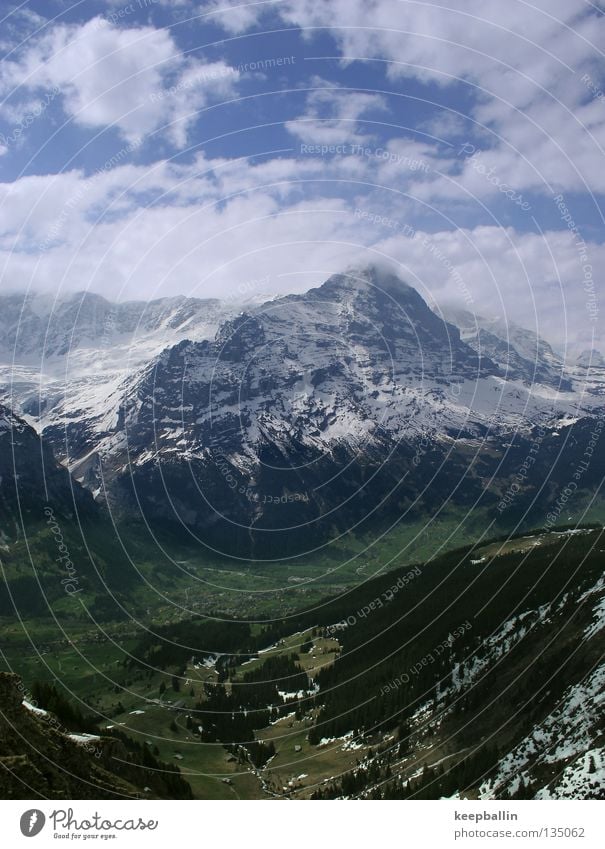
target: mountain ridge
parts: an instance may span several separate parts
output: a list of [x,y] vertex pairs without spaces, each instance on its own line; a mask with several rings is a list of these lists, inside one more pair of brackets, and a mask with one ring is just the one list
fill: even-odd
[[[241,551],[289,545],[288,532],[303,539],[306,527],[323,528],[319,536],[357,526],[380,506],[389,513],[428,509],[463,496],[455,480],[466,478],[464,501],[473,496],[496,504],[520,461],[508,446],[513,442],[526,451],[537,427],[547,434],[540,469],[526,481],[527,491],[542,491],[549,445],[564,433],[562,467],[579,449],[578,440],[568,440],[574,423],[594,418],[603,406],[605,375],[578,370],[564,380],[556,373],[561,364],[548,345],[524,331],[512,334],[519,348],[511,360],[510,346],[491,332],[473,336],[465,318],[462,331],[430,309],[418,292],[390,271],[371,266],[331,276],[322,286],[216,318],[214,333],[202,315],[203,338],[181,338],[168,345],[155,338],[136,350],[136,368],[121,368],[100,380],[88,374],[64,392],[59,384],[56,399],[29,394],[29,421],[37,420],[45,437],[81,483],[119,514],[144,516],[147,521],[177,523],[213,546],[226,537]],[[537,370],[526,358],[533,344],[541,357]],[[539,371],[545,382],[535,382]]]

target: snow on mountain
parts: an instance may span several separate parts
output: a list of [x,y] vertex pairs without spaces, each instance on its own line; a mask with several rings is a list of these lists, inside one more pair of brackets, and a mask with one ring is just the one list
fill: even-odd
[[598,350],[586,350],[580,354],[576,361],[568,366],[567,372],[577,391],[582,393],[585,398],[594,398],[596,403],[601,405],[605,404],[605,360]]
[[601,798],[605,785],[605,749],[596,742],[602,737],[599,725],[605,703],[605,664],[601,663],[583,682],[571,686],[557,707],[503,758],[494,777],[485,782],[480,793],[482,799],[501,798],[507,791],[511,795],[518,789],[520,777],[531,783],[531,773],[541,767],[551,767],[554,779],[536,793],[535,798],[546,799],[571,798]]
[[165,298],[156,301],[112,303],[101,296],[90,292],[81,292],[55,300],[46,295],[14,295],[1,297],[2,317],[0,324],[0,350],[4,356],[11,356],[20,364],[33,363],[54,364],[75,350],[90,349],[112,356],[114,345],[138,347],[150,339],[165,347],[183,334],[213,333],[221,316],[221,303],[213,299],[203,300],[183,297]]
[[[338,442],[355,448],[384,438],[385,434],[408,432],[415,435],[438,425],[438,412],[447,410],[448,426],[457,432],[468,427],[468,403],[483,406],[486,416],[503,392],[494,364],[481,362],[461,340],[457,329],[436,317],[413,289],[394,278],[377,276],[375,269],[353,276],[335,275],[326,284],[303,295],[289,296],[242,314],[222,325],[213,341],[184,343],[163,352],[147,369],[121,406],[120,417],[128,431],[129,450],[145,457],[151,446],[165,454],[205,457],[222,448],[236,464],[258,464],[258,452],[264,444],[288,446],[293,442],[323,452]],[[491,380],[482,397],[471,395],[478,376]],[[449,388],[454,381],[457,387],[454,395]]]
[[[288,337],[295,350],[289,361],[293,369],[302,367],[300,382],[295,381],[286,404],[295,413],[313,398],[316,416],[327,415],[326,437],[352,436],[349,426],[363,436],[368,418],[391,432],[404,423],[419,434],[434,428],[453,432],[501,421],[513,429],[550,414],[559,406],[563,414],[573,405],[572,383],[548,343],[522,328],[479,318],[463,311],[450,311],[451,325],[434,316],[414,290],[390,274],[373,269],[335,276],[323,286],[301,296],[290,296],[247,309],[248,322],[261,321],[274,355]],[[0,384],[3,399],[39,428],[50,428],[53,435],[75,423],[98,436],[114,428],[118,411],[141,371],[165,350],[186,339],[195,342],[213,339],[223,323],[241,310],[241,304],[181,297],[113,304],[93,293],[79,293],[56,301],[45,295],[0,297]],[[304,382],[311,366],[319,361],[335,370],[333,383],[352,381],[360,398],[358,413],[339,409],[339,387],[333,385],[332,405],[325,389],[308,392]],[[598,394],[602,375],[596,375],[596,387],[587,387],[589,393]],[[265,351],[263,368],[277,370]],[[436,327],[440,330],[430,346],[427,340]],[[251,331],[240,321],[238,336]],[[406,308],[400,295],[405,291],[409,303]],[[578,385],[586,375],[579,372],[575,375]],[[61,456],[66,456],[60,445],[55,445]],[[380,369],[382,384],[374,378]],[[402,337],[393,345],[397,332]]]
[[121,396],[118,390],[134,374],[167,347],[185,338],[202,339],[213,337],[221,321],[237,309],[235,304],[226,305],[214,299],[166,298],[149,302],[111,303],[99,295],[83,292],[55,300],[47,295],[15,295],[0,297],[0,382],[2,398],[40,429],[67,427],[74,422],[97,423],[98,430],[105,431],[112,421],[113,409]]
[[[484,799],[502,798],[516,793],[522,780],[530,790],[538,775],[547,776],[533,798],[546,799],[573,798],[601,798],[605,789],[605,751],[603,747],[601,723],[605,704],[605,664],[599,651],[599,633],[603,625],[603,611],[605,607],[605,585],[602,575],[594,584],[580,594],[575,587],[561,598],[557,605],[547,605],[537,611],[530,611],[510,623],[514,641],[522,640],[532,619],[540,623],[555,622],[564,609],[577,609],[588,602],[592,604],[592,624],[578,634],[581,640],[581,652],[588,654],[594,650],[596,658],[601,658],[583,678],[567,687],[554,707],[545,718],[541,721],[501,759],[494,776],[484,782],[480,790],[480,797]],[[523,619],[527,620],[520,630],[518,624]]]
[[507,379],[524,380],[530,384],[542,383],[562,391],[571,390],[571,384],[565,372],[563,361],[558,357],[546,341],[533,332],[499,318],[490,319],[459,309],[451,309],[444,312],[445,318],[460,328],[461,338],[481,356],[489,357],[500,365]]
[[[441,437],[479,437],[491,428],[496,433],[529,428],[538,423],[553,423],[576,408],[577,394],[521,379],[513,380],[484,352],[480,355],[464,341],[458,329],[432,313],[417,292],[397,278],[373,268],[331,277],[324,285],[303,295],[289,296],[260,307],[223,324],[213,342],[185,343],[163,352],[124,401],[121,415],[131,423],[154,422],[153,441],[165,451],[204,452],[225,444],[231,454],[252,455],[265,442],[296,441],[323,450],[342,442],[355,446],[382,440],[385,434],[410,440],[428,433]],[[545,342],[541,345],[545,360],[554,364],[557,360]],[[148,449],[152,435],[136,432]]]
[[571,763],[567,765],[552,785],[537,792],[535,799],[602,799],[605,795],[605,747],[600,747],[578,753]]
[[581,368],[590,369],[605,369],[605,359],[599,350],[592,349],[586,349],[576,358],[576,365]]
[[[562,364],[544,341],[518,327],[504,340],[500,324],[473,331],[468,315],[455,317],[463,330],[434,313],[413,288],[386,270],[370,267],[334,275],[320,287],[241,310],[238,305],[182,298],[112,305],[96,295],[78,295],[60,302],[48,315],[48,299],[7,300],[0,338],[5,354],[8,393],[42,430],[77,478],[93,491],[125,509],[146,504],[152,518],[166,518],[197,527],[227,520],[241,528],[286,525],[295,515],[304,524],[343,508],[349,523],[398,489],[399,497],[426,491],[445,457],[454,457],[460,475],[473,452],[482,449],[482,464],[466,482],[465,495],[485,489],[490,463],[515,434],[527,439],[538,424],[557,432],[603,407],[598,375],[591,392],[579,369],[574,380],[562,375]],[[15,351],[15,365],[9,364],[8,350]]]

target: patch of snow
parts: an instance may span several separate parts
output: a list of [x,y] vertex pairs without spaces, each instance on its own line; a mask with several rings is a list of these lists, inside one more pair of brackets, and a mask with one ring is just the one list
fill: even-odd
[[[270,725],[274,725],[280,722],[291,718],[296,716],[296,712],[294,711],[282,716],[281,715],[278,719],[274,720],[269,723]],[[271,710],[271,706],[268,706],[267,710]]]
[[94,741],[100,740],[100,736],[86,733],[77,734],[75,733],[71,733],[67,735],[72,741],[81,744],[85,744]]
[[562,773],[548,786],[540,789],[535,795],[535,799],[546,799],[551,800],[560,799],[605,798],[605,748],[595,748],[578,756],[573,762],[566,766]]
[[587,640],[593,637],[605,627],[605,596],[596,605],[593,609],[593,616],[595,617],[595,621],[585,630],[584,635]]
[[324,737],[319,741],[318,746],[323,746],[338,742],[346,743],[346,741],[351,740],[354,736],[354,732],[350,731],[340,737],[329,737],[331,738]]
[[33,705],[29,702],[27,700],[23,700],[22,705],[31,712],[37,715],[45,716],[49,715],[47,711]]

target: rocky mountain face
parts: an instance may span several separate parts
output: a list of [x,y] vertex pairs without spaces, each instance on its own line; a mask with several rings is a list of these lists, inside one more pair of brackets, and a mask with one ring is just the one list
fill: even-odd
[[605,369],[605,359],[600,351],[592,349],[585,350],[577,357],[576,364],[579,368],[588,369]]
[[46,440],[40,438],[33,428],[0,403],[0,533],[5,540],[21,536],[22,526],[32,521],[37,523],[45,521],[44,508],[49,505],[55,514],[71,518],[77,514],[81,517],[90,517],[96,510],[91,494],[72,479],[67,470],[59,464]]
[[[516,327],[504,336],[499,325],[471,328],[469,316],[456,316],[462,329],[434,314],[416,291],[391,273],[372,267],[333,276],[321,287],[275,300],[220,320],[226,312],[214,302],[170,301],[117,307],[117,327],[134,353],[130,365],[116,342],[115,349],[123,361],[118,368],[87,372],[80,365],[99,357],[94,336],[107,321],[109,305],[86,295],[84,317],[65,357],[66,331],[53,333],[50,348],[55,369],[71,367],[82,357],[75,381],[62,393],[48,385],[34,394],[16,386],[18,368],[12,368],[14,395],[79,481],[118,512],[185,527],[212,546],[247,556],[307,547],[311,538],[362,526],[365,521],[437,510],[447,502],[466,509],[478,500],[495,507],[539,430],[542,459],[522,483],[530,491],[534,480],[544,491],[544,473],[556,487],[558,462],[562,479],[603,403],[599,374],[586,393],[580,365],[570,377],[547,343]],[[127,336],[143,325],[143,336]],[[66,306],[66,325],[74,318]],[[35,303],[28,314],[34,323]]]

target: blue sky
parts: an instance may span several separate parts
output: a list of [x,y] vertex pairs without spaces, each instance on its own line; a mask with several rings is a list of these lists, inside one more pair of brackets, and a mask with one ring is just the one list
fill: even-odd
[[435,306],[457,303],[481,314],[497,315],[536,329],[563,349],[601,345],[599,304],[605,235],[603,214],[605,121],[604,22],[599,4],[575,0],[448,0],[280,0],[272,2],[114,0],[110,2],[0,4],[0,257],[4,287],[56,292],[91,289],[112,298],[155,297],[172,294],[206,296],[271,295],[308,288],[349,265],[386,258]]

